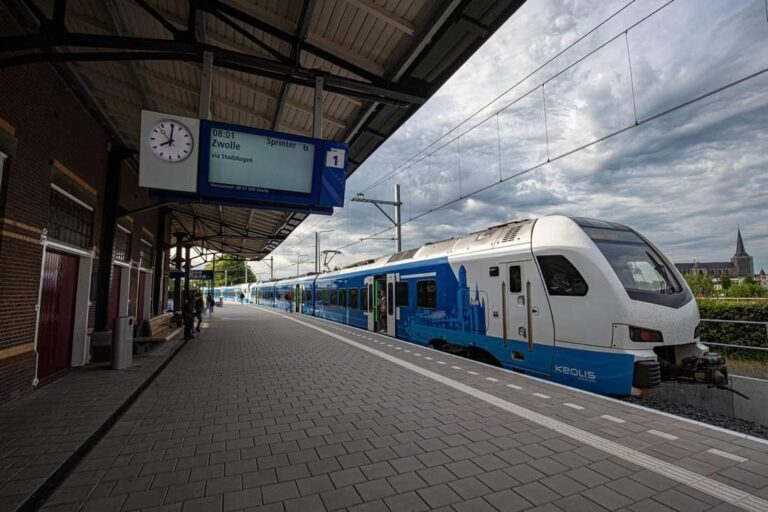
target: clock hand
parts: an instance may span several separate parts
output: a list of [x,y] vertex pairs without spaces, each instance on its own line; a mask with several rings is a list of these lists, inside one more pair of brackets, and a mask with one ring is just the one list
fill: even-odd
[[171,133],[169,139],[169,145],[173,145],[173,135],[175,127],[175,125],[173,124],[171,124]]

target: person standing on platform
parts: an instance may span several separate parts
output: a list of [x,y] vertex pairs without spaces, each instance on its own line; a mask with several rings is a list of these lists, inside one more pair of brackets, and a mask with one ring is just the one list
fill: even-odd
[[213,293],[209,291],[207,295],[207,304],[209,316],[212,316],[214,308],[214,298]]
[[195,312],[195,301],[192,291],[187,294],[182,310],[184,325],[184,336],[185,342],[194,338],[193,332]]
[[199,291],[195,293],[195,316],[197,319],[197,323],[196,330],[199,334],[202,330],[200,329],[203,315],[204,307],[202,296]]

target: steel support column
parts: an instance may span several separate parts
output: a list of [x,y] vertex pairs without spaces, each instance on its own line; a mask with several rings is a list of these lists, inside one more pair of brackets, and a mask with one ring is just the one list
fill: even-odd
[[322,139],[323,131],[323,77],[317,76],[315,79],[314,102],[313,137],[320,139]]
[[168,207],[161,207],[158,211],[156,224],[155,235],[153,284],[152,311],[152,315],[159,315],[164,311],[163,290],[168,288],[165,280],[166,260],[165,256],[167,251],[167,247],[165,242],[168,211]]
[[[120,145],[111,145],[108,155],[106,173],[106,179],[103,202],[97,283],[96,298],[95,331],[105,331],[107,326],[107,317],[109,308],[110,286],[115,233],[117,222],[121,175],[123,161],[131,155],[131,151]],[[124,284],[129,287],[129,282]]]
[[211,119],[211,112],[210,107],[212,86],[213,72],[213,62],[214,58],[213,53],[209,51],[205,51],[203,55],[203,60],[199,101],[199,115],[200,119]]
[[177,271],[176,276],[174,279],[174,319],[180,319],[182,310],[181,305],[182,296],[181,289],[181,278],[178,271],[182,271],[182,254],[184,233],[178,232],[174,235],[176,239],[175,260],[175,270]]
[[184,296],[182,299],[185,303],[188,299],[190,290],[190,277],[191,255],[191,250],[192,246],[188,243],[185,247],[185,253],[184,276],[185,281],[184,286]]

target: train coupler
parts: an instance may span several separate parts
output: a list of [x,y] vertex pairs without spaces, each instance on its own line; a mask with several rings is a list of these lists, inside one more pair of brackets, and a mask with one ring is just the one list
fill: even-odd
[[700,356],[694,356],[683,358],[679,365],[667,364],[662,367],[662,379],[666,381],[671,381],[684,382],[698,384],[705,384],[711,387],[723,387],[728,385],[728,372],[724,357],[714,352],[709,351]]

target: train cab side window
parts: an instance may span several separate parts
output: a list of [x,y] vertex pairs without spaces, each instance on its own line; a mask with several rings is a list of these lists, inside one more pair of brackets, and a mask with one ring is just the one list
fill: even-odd
[[358,289],[356,288],[350,288],[349,291],[349,308],[352,309],[358,309]]
[[360,290],[360,309],[367,311],[368,309],[368,291],[367,287],[362,287]]
[[522,293],[522,285],[521,266],[509,266],[509,293]]
[[347,303],[347,290],[345,289],[339,289],[339,298],[338,296],[339,301],[338,305],[341,307],[346,307]]
[[397,282],[395,286],[395,305],[398,307],[409,307],[409,289],[408,282]]
[[542,271],[549,295],[556,296],[586,296],[588,289],[588,285],[578,271],[569,260],[562,256],[539,256],[538,261]]
[[433,280],[426,281],[417,281],[417,307],[424,309],[434,309],[437,307],[436,300],[436,282]]

